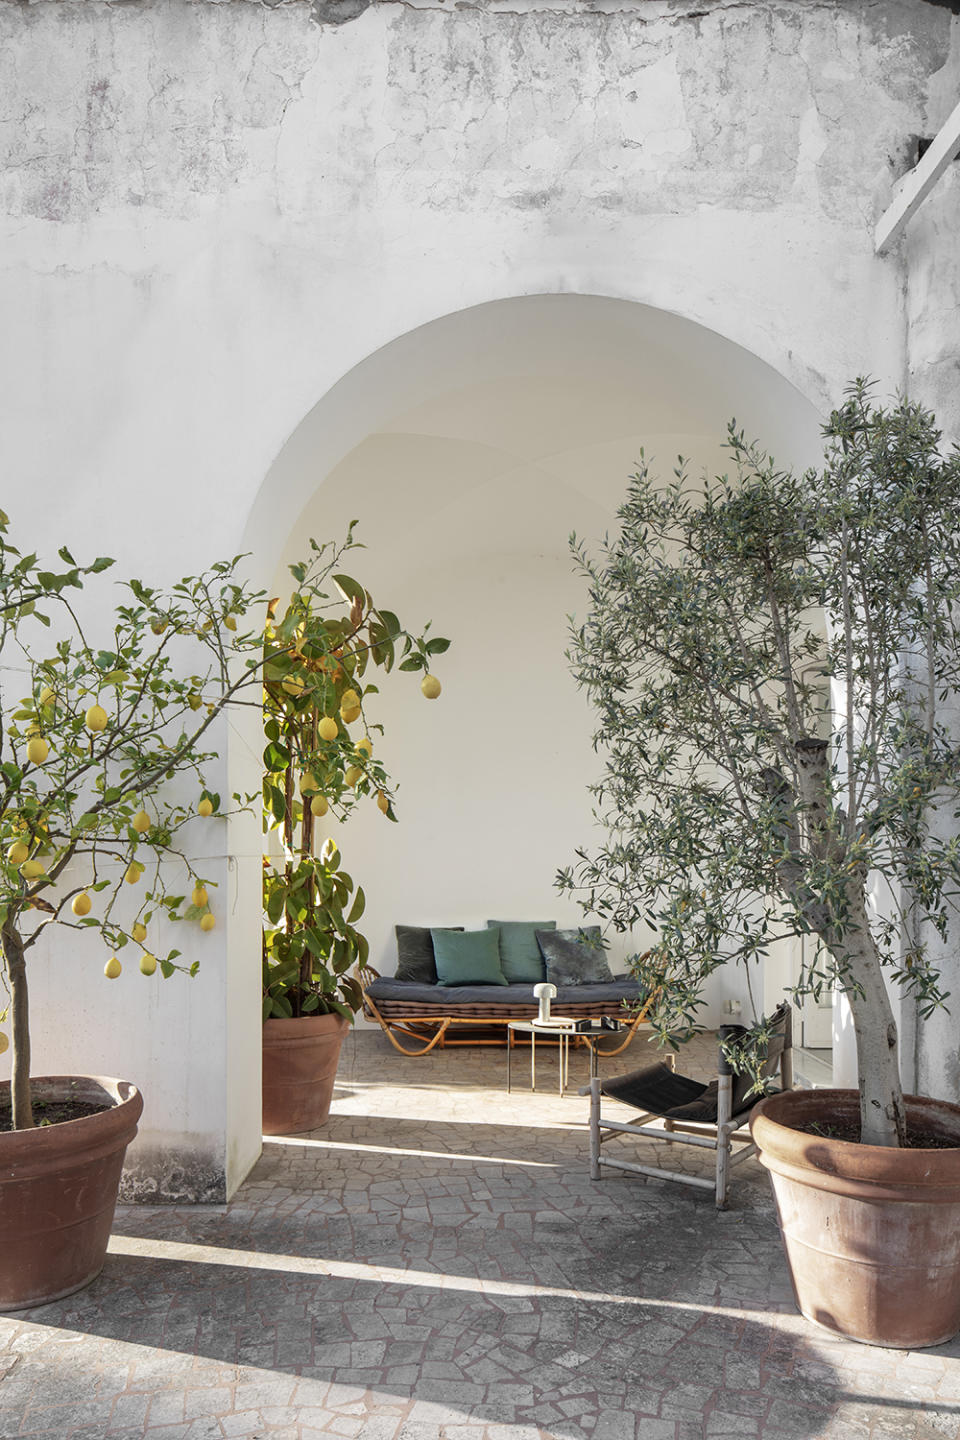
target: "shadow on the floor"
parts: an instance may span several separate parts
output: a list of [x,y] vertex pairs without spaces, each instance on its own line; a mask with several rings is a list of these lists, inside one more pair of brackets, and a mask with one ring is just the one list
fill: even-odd
[[[838,1405],[856,1399],[918,1410],[920,1402],[851,1396],[838,1372],[821,1362],[800,1373],[795,1366],[802,1343],[757,1315],[741,1316],[714,1306],[611,1295],[488,1295],[451,1288],[449,1277],[417,1274],[416,1283],[287,1272],[271,1257],[266,1266],[222,1264],[198,1248],[194,1259],[112,1254],[103,1275],[82,1295],[22,1315],[36,1326],[50,1325],[156,1350],[158,1364],[173,1364],[177,1356],[256,1368],[260,1380],[264,1371],[369,1390],[373,1405],[414,1399],[438,1407],[437,1424],[543,1423],[537,1418],[550,1414],[549,1433],[581,1437],[577,1424],[565,1427],[561,1408],[577,1390],[605,1396],[607,1409],[631,1415],[693,1421],[709,1410],[750,1425],[747,1417],[766,1412],[794,1438],[819,1435],[835,1416]],[[442,1338],[456,1332],[459,1382],[430,1375],[432,1353],[450,1353]],[[68,1404],[89,1394],[91,1375],[75,1374],[75,1397],[61,1376],[57,1403]],[[944,1405],[939,1412],[960,1417],[960,1407]]]
[[[375,1165],[379,1178],[403,1183],[417,1172],[435,1175],[458,1170],[478,1177],[493,1166],[534,1170],[553,1169],[588,1179],[589,1163],[585,1102],[576,1096],[568,1099],[570,1117],[530,1126],[525,1120],[522,1102],[518,1105],[515,1123],[506,1123],[499,1117],[494,1123],[472,1118],[435,1118],[332,1114],[324,1127],[301,1135],[265,1137],[263,1155],[251,1175],[251,1181],[275,1178],[280,1170],[302,1156],[305,1163],[323,1163],[326,1172],[342,1181],[345,1168],[362,1175]],[[713,1155],[689,1147],[671,1146],[641,1139],[615,1143],[626,1159],[632,1156],[645,1164],[664,1165],[707,1178],[713,1173]],[[664,1191],[681,1193],[703,1216],[715,1215],[714,1194],[666,1181],[606,1171],[601,1181],[590,1183],[597,1199],[607,1188],[636,1190],[638,1209],[646,1203],[643,1196]],[[768,1177],[755,1159],[745,1161],[731,1186],[729,1204],[731,1213],[747,1208],[773,1212]]]
[[[505,1093],[488,1058],[448,1053],[432,1063],[400,1061],[371,1037],[342,1075],[345,1104],[379,1113],[334,1113],[325,1127],[305,1137],[272,1138],[247,1184],[225,1209],[126,1207],[117,1213],[112,1250],[102,1276],[83,1293],[4,1322],[25,1347],[0,1384],[0,1435],[35,1432],[36,1407],[75,1405],[77,1433],[142,1440],[142,1430],[116,1431],[110,1394],[151,1393],[149,1427],[157,1430],[181,1397],[205,1385],[227,1414],[243,1412],[230,1433],[263,1433],[282,1423],[310,1425],[309,1409],[343,1412],[321,1423],[334,1435],[384,1440],[438,1440],[445,1425],[505,1425],[563,1440],[687,1440],[886,1435],[906,1440],[958,1440],[960,1419],[951,1372],[939,1363],[832,1340],[794,1312],[767,1176],[751,1160],[738,1178],[731,1211],[718,1215],[709,1193],[623,1174],[589,1181],[583,1100]],[[933,1354],[956,1362],[960,1346],[954,1341]],[[469,1081],[444,1105],[454,1073]],[[686,1152],[690,1164],[709,1164],[709,1158]],[[429,1092],[417,1112],[415,1089]]]

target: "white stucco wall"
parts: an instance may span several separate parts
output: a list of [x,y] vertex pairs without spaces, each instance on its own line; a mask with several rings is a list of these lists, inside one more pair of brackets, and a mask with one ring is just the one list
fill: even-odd
[[[584,922],[580,908],[553,886],[558,867],[575,864],[577,847],[599,845],[588,788],[603,772],[590,742],[595,719],[565,665],[568,615],[586,616],[586,590],[568,551],[572,531],[595,547],[611,528],[642,449],[653,472],[668,482],[682,453],[692,480],[729,467],[721,441],[731,416],[783,460],[802,466],[819,456],[819,416],[806,399],[755,357],[697,325],[635,303],[568,294],[495,302],[435,321],[362,364],[304,420],[267,481],[313,492],[289,538],[271,593],[289,588],[287,565],[307,552],[307,537],[342,537],[353,518],[365,547],[344,564],[412,628],[429,619],[454,645],[434,666],[445,684],[440,704],[425,703],[413,676],[372,677],[382,690],[369,712],[387,731],[376,747],[399,783],[398,827],[385,822],[371,802],[337,834],[347,865],[370,897],[364,921],[375,967],[393,974],[395,923],[484,925],[486,918],[553,918],[565,926]],[[705,991],[704,1023],[720,1023],[724,997],[748,998],[741,971],[713,976]],[[370,433],[334,466],[328,448],[334,422],[352,410]],[[610,937],[613,969],[651,942],[652,931]]]
[[[956,241],[960,219],[960,177],[953,163],[913,221],[904,242],[907,278],[909,394],[937,414],[945,447],[960,444],[960,253]],[[903,1004],[901,1026],[903,1040],[905,1083],[916,1093],[960,1097],[960,944],[957,924],[944,942],[930,927],[924,937],[943,980],[943,989],[950,994],[949,1006],[923,1021],[909,999]],[[935,78],[931,110],[935,130],[947,117],[960,95],[960,54],[954,53],[951,63]],[[956,835],[957,824],[951,804],[930,819],[938,834],[949,837]],[[950,724],[956,744],[960,744],[960,708],[955,704],[943,718]]]
[[[493,4],[485,8],[375,3],[348,24],[317,24],[337,6],[228,0],[36,0],[0,4],[0,64],[3,237],[0,253],[0,455],[8,482],[3,501],[24,541],[116,554],[121,568],[160,582],[252,543],[257,576],[271,580],[295,522],[329,472],[375,428],[349,406],[328,414],[326,433],[300,466],[284,466],[282,448],[321,399],[368,357],[390,356],[390,343],[441,317],[509,296],[588,294],[634,301],[687,318],[751,351],[821,410],[851,375],[868,370],[888,388],[908,378],[906,257],[873,255],[872,224],[910,158],[910,135],[928,132],[952,65],[950,11],[918,0],[803,6],[767,0],[756,3]],[[144,1193],[217,1195],[233,1187],[258,1152],[257,1083],[256,837],[247,830],[222,842],[222,892],[238,887],[223,927],[195,985],[171,981],[160,1003],[112,991],[57,940],[36,978],[38,1061],[45,1068],[125,1070],[148,1091],[148,1110],[132,1161]],[[937,314],[948,327],[957,302],[957,274],[934,265],[928,294],[909,293],[910,323],[937,371]],[[483,719],[460,712],[454,670],[447,712],[481,743]],[[197,1164],[186,1179],[174,1152],[184,1134]],[[431,584],[422,601],[440,624],[443,608]],[[64,983],[70,987],[71,1025],[59,1017]],[[250,737],[233,737],[230,755],[249,752]],[[395,414],[426,399],[411,393]]]

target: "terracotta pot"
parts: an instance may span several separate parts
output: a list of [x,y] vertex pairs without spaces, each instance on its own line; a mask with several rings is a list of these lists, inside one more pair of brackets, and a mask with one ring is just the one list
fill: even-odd
[[[80,1289],[94,1279],[104,1265],[126,1146],[135,1136],[143,1105],[141,1094],[131,1083],[103,1077],[55,1077],[32,1078],[33,1095],[53,1100],[80,1100],[111,1105],[108,1110],[70,1121],[23,1131],[0,1131],[0,1312],[48,1303]],[[9,1082],[1,1083],[0,1092],[9,1094]]]
[[806,1318],[836,1333],[865,1343],[907,1349],[943,1344],[960,1330],[960,1147],[960,1106],[921,1097],[905,1097],[909,1127],[916,1133],[953,1141],[951,1149],[893,1149],[847,1142],[798,1131],[796,1125],[859,1122],[859,1098],[856,1091],[809,1090],[767,1097],[756,1109],[750,1125],[761,1163],[769,1170],[798,1308]]
[[328,1117],[339,1056],[348,1021],[337,1013],[291,1019],[269,1019],[263,1024],[263,1070],[262,1093],[263,1133],[268,1135],[301,1133],[323,1124]]

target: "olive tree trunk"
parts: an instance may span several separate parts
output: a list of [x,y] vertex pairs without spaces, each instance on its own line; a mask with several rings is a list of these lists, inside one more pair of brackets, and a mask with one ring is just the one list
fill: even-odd
[[862,894],[853,898],[850,917],[855,926],[845,932],[841,943],[834,934],[822,936],[837,960],[840,972],[840,982],[850,1006],[857,1045],[862,1143],[888,1147],[903,1146],[906,1142],[906,1117],[899,1068],[898,1032],[878,953],[870,929]]

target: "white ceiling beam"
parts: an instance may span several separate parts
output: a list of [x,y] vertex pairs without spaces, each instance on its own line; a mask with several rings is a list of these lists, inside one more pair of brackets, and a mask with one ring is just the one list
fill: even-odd
[[894,198],[877,224],[875,231],[875,249],[878,254],[884,253],[900,236],[913,215],[949,165],[960,152],[960,104],[959,102],[916,166],[901,179],[895,188]]

